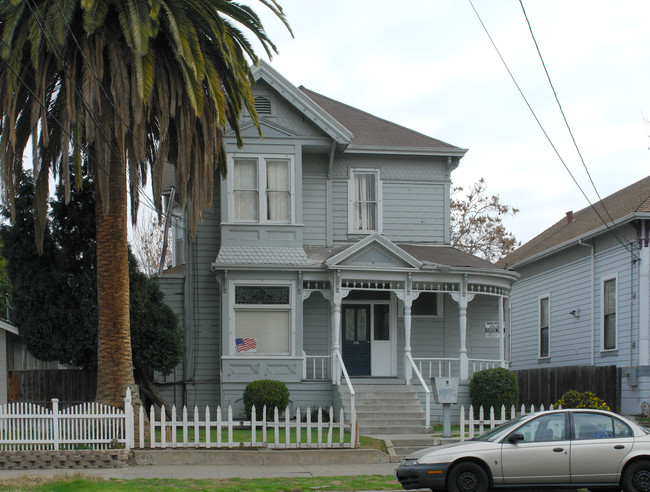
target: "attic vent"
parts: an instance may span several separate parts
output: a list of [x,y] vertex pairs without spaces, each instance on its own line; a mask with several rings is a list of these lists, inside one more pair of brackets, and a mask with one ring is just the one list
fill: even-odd
[[255,109],[258,115],[269,115],[272,113],[271,108],[271,102],[268,98],[262,97],[254,97],[255,105]]

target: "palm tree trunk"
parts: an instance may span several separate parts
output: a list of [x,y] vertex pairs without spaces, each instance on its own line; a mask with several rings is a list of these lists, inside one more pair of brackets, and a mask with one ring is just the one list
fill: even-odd
[[109,194],[110,209],[108,215],[104,215],[100,193],[96,193],[97,284],[98,304],[98,340],[97,401],[116,406],[123,406],[126,389],[128,386],[135,392],[130,332],[127,218],[127,190],[126,167],[117,154],[112,152],[110,170],[98,170],[110,173]]

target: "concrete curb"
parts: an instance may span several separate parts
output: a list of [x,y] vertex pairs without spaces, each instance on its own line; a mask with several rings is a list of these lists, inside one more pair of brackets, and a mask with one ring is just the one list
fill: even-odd
[[361,464],[371,464],[394,463],[393,457],[375,449],[356,449],[340,450],[326,449],[304,450],[250,450],[170,449],[146,449],[144,450],[132,450],[133,464],[138,466],[147,465],[163,466],[176,465],[194,465],[269,466],[298,465]]

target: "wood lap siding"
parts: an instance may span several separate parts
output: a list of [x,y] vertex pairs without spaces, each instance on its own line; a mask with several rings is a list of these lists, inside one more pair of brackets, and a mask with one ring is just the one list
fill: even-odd
[[322,175],[321,176],[305,175],[303,178],[303,219],[304,227],[303,236],[305,245],[326,245],[326,226],[327,214],[326,191],[326,176]]
[[383,234],[392,241],[427,242],[444,243],[444,188],[442,184],[408,182],[399,182],[383,181]]

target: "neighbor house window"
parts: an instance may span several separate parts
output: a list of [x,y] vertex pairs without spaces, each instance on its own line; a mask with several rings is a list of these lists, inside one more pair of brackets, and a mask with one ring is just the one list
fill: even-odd
[[185,259],[184,242],[185,238],[184,229],[184,224],[181,207],[176,207],[172,209],[172,243],[171,247],[172,251],[172,266],[176,266],[185,264]]
[[547,296],[539,298],[539,357],[543,358],[545,357],[549,357],[550,353],[550,298]]
[[233,175],[231,187],[232,199],[232,219],[237,222],[286,223],[292,223],[293,196],[292,189],[292,159],[288,157],[268,157],[257,156],[253,157],[232,157]]
[[616,349],[617,329],[616,312],[617,308],[616,279],[612,278],[603,281],[603,350],[609,350]]
[[352,170],[348,187],[349,205],[349,232],[354,233],[362,233],[381,232],[382,228],[382,215],[381,184],[378,170]]
[[251,285],[236,285],[235,290],[234,315],[235,319],[235,331],[233,343],[233,353],[240,355],[262,354],[269,355],[288,355],[291,351],[291,332],[292,318],[291,287],[287,285],[272,285],[267,286]]

